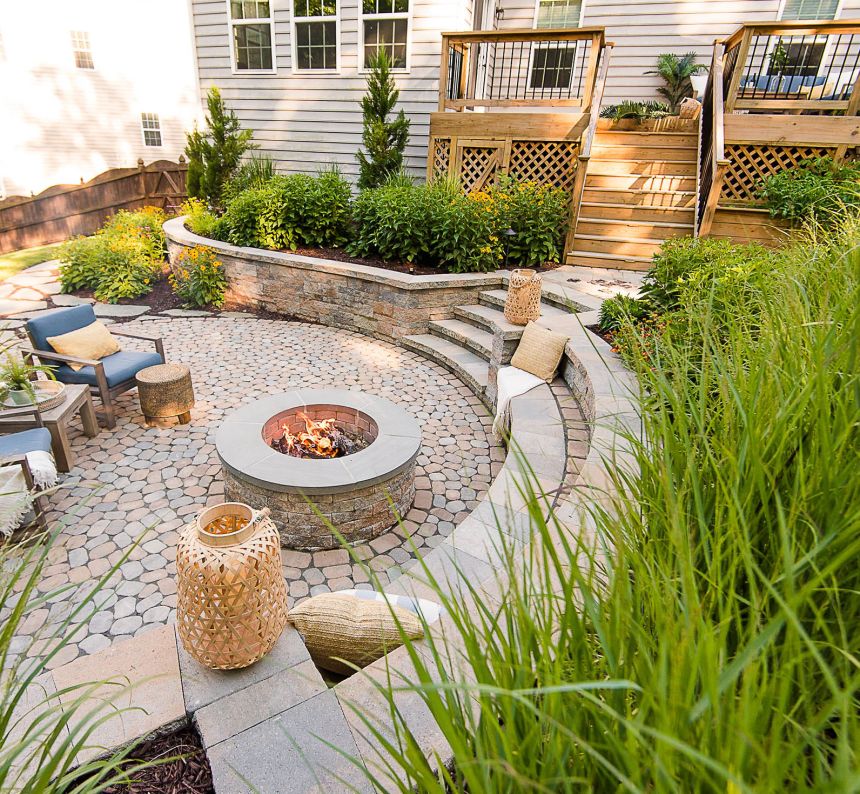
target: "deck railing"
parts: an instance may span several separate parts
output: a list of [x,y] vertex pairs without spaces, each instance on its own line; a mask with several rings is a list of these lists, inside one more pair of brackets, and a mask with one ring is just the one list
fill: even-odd
[[696,220],[697,233],[704,236],[709,231],[718,205],[760,205],[760,189],[765,179],[808,158],[829,155],[838,160],[855,156],[860,137],[860,20],[832,22],[805,22],[755,23],[744,25],[724,41],[715,42],[711,70],[703,102],[700,135]]
[[459,111],[481,108],[527,107],[582,108],[590,105],[598,57],[604,42],[604,28],[579,28],[575,29],[521,29],[502,31],[479,31],[443,34],[439,105],[439,111],[452,110]]
[[724,95],[726,111],[745,110],[753,112],[802,112],[833,113],[846,111],[860,79],[860,23],[854,21],[820,22],[756,23],[744,25],[724,42],[726,57],[725,71],[728,78]]

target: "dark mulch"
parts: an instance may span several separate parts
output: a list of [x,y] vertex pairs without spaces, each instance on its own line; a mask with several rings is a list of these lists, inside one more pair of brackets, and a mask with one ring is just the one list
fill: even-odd
[[590,331],[613,347],[615,346],[613,333],[607,332],[601,332],[598,326],[595,324],[586,326],[586,329]]
[[211,772],[208,761],[197,733],[193,730],[186,728],[172,734],[144,742],[133,751],[132,759],[150,761],[179,756],[178,760],[174,760],[148,768],[134,774],[134,780],[130,785],[113,786],[106,789],[106,794],[214,794]]
[[[165,278],[156,282],[150,292],[146,295],[131,299],[121,299],[116,302],[121,305],[146,305],[154,312],[160,312],[165,310],[182,308],[182,302],[173,292],[168,281]],[[93,291],[88,289],[79,289],[70,294],[83,298],[94,298]]]

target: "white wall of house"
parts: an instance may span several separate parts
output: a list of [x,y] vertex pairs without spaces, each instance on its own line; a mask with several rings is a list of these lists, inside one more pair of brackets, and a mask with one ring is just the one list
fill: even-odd
[[[7,195],[30,195],[53,185],[83,182],[109,168],[136,166],[139,157],[147,163],[160,159],[177,160],[185,146],[185,133],[200,116],[200,98],[193,55],[190,14],[187,5],[179,0],[41,0],[34,3],[3,0],[0,15],[0,190]],[[142,113],[158,115],[161,145],[146,145],[142,128]],[[80,68],[76,61],[73,32],[86,33],[92,68]],[[88,65],[83,40],[78,38],[78,64]]]
[[[661,85],[660,77],[646,73],[654,68],[659,53],[670,52],[681,55],[692,51],[698,53],[700,62],[710,64],[714,40],[729,35],[743,23],[757,21],[777,21],[786,0],[583,0],[581,25],[605,27],[607,40],[615,43],[604,98],[605,105],[627,99],[657,99],[656,89]],[[498,23],[500,29],[532,27],[535,21],[536,0],[498,0],[501,13]],[[860,19],[860,0],[841,0],[836,18],[845,19]]]
[[[335,164],[343,174],[353,179],[359,171],[355,155],[361,145],[362,121],[360,101],[366,90],[366,75],[360,53],[359,0],[338,1],[339,47],[339,69],[328,73],[298,72],[292,50],[291,0],[272,0],[271,7],[275,52],[274,67],[270,73],[251,73],[233,69],[228,24],[228,6],[226,0],[192,0],[197,57],[202,94],[211,86],[218,86],[227,104],[236,112],[244,127],[252,129],[261,153],[272,155],[282,172],[316,173],[320,168]],[[430,112],[437,109],[441,31],[470,28],[471,4],[456,0],[409,0],[409,48],[408,69],[394,75],[400,91],[399,107],[405,111],[411,122],[407,166],[417,174],[425,172]]]

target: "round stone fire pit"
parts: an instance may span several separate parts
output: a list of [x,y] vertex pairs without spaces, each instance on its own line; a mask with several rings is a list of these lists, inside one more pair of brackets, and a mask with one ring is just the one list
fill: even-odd
[[[361,542],[374,538],[395,524],[398,517],[408,512],[414,497],[414,468],[421,442],[421,431],[416,421],[404,410],[388,400],[358,391],[331,389],[303,389],[258,399],[228,415],[216,434],[216,448],[222,464],[226,498],[260,508],[268,505],[284,546],[305,551],[337,547],[339,541],[326,524],[327,520],[350,542]],[[286,431],[297,434],[306,428],[306,417],[314,423],[333,418],[336,428],[362,448],[352,454],[322,459],[295,457],[272,448],[271,443]]]

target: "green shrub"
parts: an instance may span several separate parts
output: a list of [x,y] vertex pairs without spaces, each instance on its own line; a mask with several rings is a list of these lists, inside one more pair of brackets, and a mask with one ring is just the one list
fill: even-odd
[[340,246],[346,242],[351,210],[349,185],[335,169],[322,172],[315,177],[304,175],[275,176],[262,187],[243,191],[230,202],[224,215],[209,228],[213,237],[238,245],[293,250],[301,246]]
[[181,298],[186,306],[194,308],[209,306],[220,308],[223,304],[228,283],[222,264],[217,258],[214,250],[204,245],[180,250],[171,266],[169,280],[174,293]]
[[618,294],[604,301],[601,306],[597,325],[600,332],[605,334],[617,332],[625,325],[634,323],[643,319],[647,313],[643,302],[624,294]]
[[520,181],[504,175],[486,192],[497,203],[500,216],[497,223],[497,232],[510,228],[514,233],[507,242],[509,263],[530,268],[548,262],[558,262],[561,257],[570,208],[569,196],[564,190],[530,181]]
[[217,238],[216,232],[218,231],[219,219],[206,205],[201,199],[189,198],[183,204],[180,209],[180,214],[186,216],[185,223],[186,227],[197,235],[213,238]]
[[[381,716],[394,718],[394,732],[355,706],[368,745],[379,749],[366,771],[383,777],[379,789],[407,792],[692,792],[703,793],[853,792],[860,777],[860,679],[856,654],[860,607],[860,472],[857,466],[860,380],[857,333],[860,323],[860,225],[840,235],[792,248],[773,262],[770,299],[759,304],[749,322],[759,329],[751,335],[743,325],[718,336],[708,290],[678,315],[695,332],[666,339],[658,360],[634,351],[637,411],[622,434],[632,458],[606,456],[605,468],[618,494],[582,490],[578,508],[547,522],[548,501],[538,482],[524,484],[525,498],[508,510],[500,503],[491,537],[498,578],[480,585],[463,572],[460,592],[419,564],[415,580],[428,580],[451,625],[426,631],[422,642],[405,641],[409,660],[376,677]],[[422,752],[427,726],[416,736],[412,692],[418,692],[452,761],[446,766]],[[528,545],[516,542],[508,532],[515,510],[529,518]],[[675,379],[678,370],[694,370],[695,379]]]
[[223,201],[228,202],[245,190],[264,187],[276,174],[274,160],[269,155],[259,155],[252,153],[250,157],[239,165],[233,175],[225,182],[222,192]]
[[762,182],[758,196],[766,202],[772,216],[785,218],[799,222],[811,220],[831,225],[839,222],[846,212],[860,208],[860,164],[850,163],[838,164],[829,156],[802,161],[797,166],[768,177]]
[[642,120],[663,118],[672,114],[668,104],[656,101],[625,100],[618,104],[604,106],[599,113],[602,118],[611,118],[615,120],[631,119]]
[[166,240],[162,226],[167,217],[161,209],[149,207],[133,211],[120,211],[106,221],[102,228],[93,236],[76,238],[63,245],[59,253],[61,290],[66,293],[81,289],[92,289],[97,300],[114,303],[123,298],[136,298],[149,292],[162,271],[166,246]]

